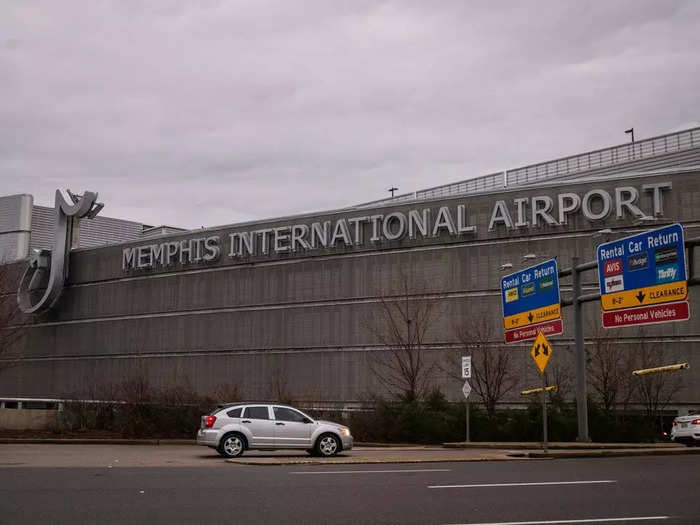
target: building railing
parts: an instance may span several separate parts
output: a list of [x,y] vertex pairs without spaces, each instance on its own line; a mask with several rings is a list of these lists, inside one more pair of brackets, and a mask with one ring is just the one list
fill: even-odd
[[660,156],[666,154],[700,147],[700,127],[691,129],[650,138],[635,142],[597,150],[506,171],[506,182],[508,186],[528,184],[535,182],[582,172]]
[[485,192],[507,187],[525,185],[588,171],[661,156],[668,153],[673,153],[700,147],[700,127],[658,136],[631,143],[610,147],[539,163],[456,182],[357,205],[358,208],[430,199]]

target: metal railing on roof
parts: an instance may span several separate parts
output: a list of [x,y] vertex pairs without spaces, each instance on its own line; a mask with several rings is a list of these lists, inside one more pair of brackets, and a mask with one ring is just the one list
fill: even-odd
[[430,188],[361,204],[355,207],[372,207],[378,205],[399,203],[460,195],[481,193],[507,187],[525,185],[589,171],[660,156],[669,153],[673,153],[700,147],[700,127],[658,136],[631,143],[601,149],[518,168]]
[[506,171],[506,181],[508,186],[524,185],[549,179],[612,166],[619,164],[657,157],[663,154],[677,152],[700,146],[700,127],[650,138],[635,142],[592,151]]

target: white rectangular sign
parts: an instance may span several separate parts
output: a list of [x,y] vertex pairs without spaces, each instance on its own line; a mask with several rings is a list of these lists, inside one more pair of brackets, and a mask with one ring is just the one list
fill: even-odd
[[462,378],[466,379],[471,378],[471,356],[462,356]]

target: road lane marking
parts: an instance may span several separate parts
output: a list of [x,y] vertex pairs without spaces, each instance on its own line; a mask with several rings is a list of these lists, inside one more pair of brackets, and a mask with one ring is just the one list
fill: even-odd
[[584,519],[555,520],[547,521],[530,521],[508,522],[500,522],[452,524],[453,525],[550,525],[571,524],[594,523],[607,523],[625,521],[639,521],[662,520],[670,519],[670,516],[646,516],[642,517],[628,517],[606,518]]
[[504,487],[527,486],[561,485],[593,484],[617,483],[617,480],[591,480],[587,481],[570,481],[548,482],[534,482],[512,483],[486,484],[449,485],[437,485],[427,486],[431,489],[454,488],[473,488]]
[[302,475],[307,474],[355,474],[378,473],[406,473],[429,472],[451,472],[451,469],[403,469],[401,470],[360,470],[338,471],[300,471],[290,472],[290,474],[298,474]]

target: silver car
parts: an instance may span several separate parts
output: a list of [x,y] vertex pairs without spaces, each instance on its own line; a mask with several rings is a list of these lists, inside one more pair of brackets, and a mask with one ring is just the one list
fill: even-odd
[[313,455],[328,457],[336,455],[339,451],[352,449],[353,438],[348,427],[328,421],[316,420],[294,407],[278,404],[253,403],[222,404],[210,414],[202,417],[201,426],[197,434],[197,444],[215,448],[222,456],[230,458],[240,456],[247,449],[302,449]]

